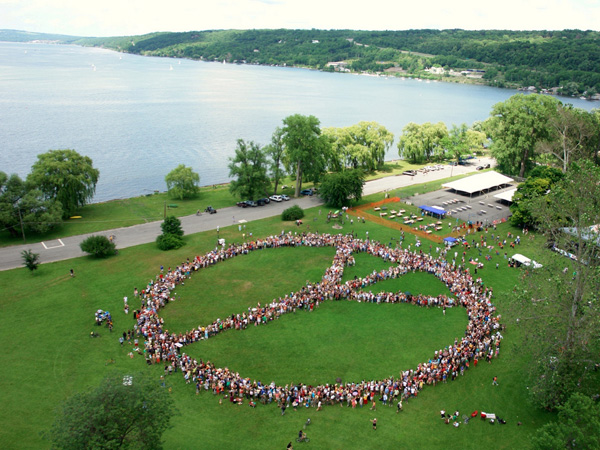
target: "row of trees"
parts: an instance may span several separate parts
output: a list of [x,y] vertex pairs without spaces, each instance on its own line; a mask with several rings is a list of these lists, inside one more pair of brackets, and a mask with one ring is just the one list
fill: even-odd
[[487,140],[486,134],[480,130],[480,124],[476,124],[470,128],[465,124],[459,126],[453,125],[450,131],[443,122],[418,124],[411,122],[403,128],[403,132],[398,143],[399,157],[415,164],[445,160],[449,158],[458,161],[465,155],[482,150]]
[[93,197],[99,177],[99,171],[93,167],[92,159],[81,155],[74,150],[53,150],[39,155],[25,181],[16,174],[9,175],[0,171],[0,225],[13,236],[25,235],[26,231],[45,233],[59,224],[89,202]]
[[362,192],[362,184],[364,180],[364,173],[382,167],[386,153],[393,141],[393,134],[382,126],[374,122],[364,122],[345,128],[328,128],[321,130],[319,121],[316,117],[297,114],[284,118],[282,127],[275,130],[269,144],[265,147],[239,138],[234,158],[230,158],[229,171],[233,180],[230,185],[231,192],[242,199],[255,199],[269,194],[273,183],[275,194],[283,177],[288,173],[296,179],[295,196],[299,196],[303,181],[322,183],[322,189],[328,189],[327,178],[346,172],[342,179],[351,179],[353,188],[343,200],[338,196],[330,197],[340,206],[352,198],[360,199]]

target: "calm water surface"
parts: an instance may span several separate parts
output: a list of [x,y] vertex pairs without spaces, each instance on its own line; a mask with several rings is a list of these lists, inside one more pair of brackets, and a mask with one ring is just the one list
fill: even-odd
[[[252,140],[262,145],[268,144],[274,130],[290,114],[313,115],[320,119],[322,127],[339,127],[352,125],[362,120],[378,122],[395,134],[396,141],[386,158],[397,159],[397,138],[405,124],[444,121],[448,126],[487,119],[493,105],[510,97],[515,91],[478,86],[326,73],[301,69],[235,65],[129,55],[101,49],[41,44],[0,43],[0,170],[25,177],[39,154],[52,149],[70,148],[90,157],[100,172],[95,201],[135,196],[157,189],[165,190],[164,176],[180,163],[191,167],[200,174],[202,185],[228,182],[228,158],[234,154],[237,139]],[[568,101],[588,111],[599,104],[578,100]]]

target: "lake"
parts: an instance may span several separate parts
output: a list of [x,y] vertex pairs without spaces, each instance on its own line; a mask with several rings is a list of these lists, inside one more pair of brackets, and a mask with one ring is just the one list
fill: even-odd
[[[101,171],[94,202],[140,195],[166,188],[164,176],[179,164],[191,166],[200,176],[202,186],[228,182],[228,158],[234,154],[237,139],[251,140],[261,145],[268,144],[276,127],[281,126],[284,118],[292,114],[315,115],[321,122],[321,127],[344,127],[363,121],[376,121],[395,134],[396,140],[386,159],[398,159],[397,141],[403,127],[410,122],[445,122],[448,126],[486,119],[495,103],[509,99],[516,91],[490,87],[322,72],[302,69],[225,64],[130,55],[97,48],[43,44],[0,43],[0,170],[25,177],[39,154],[49,150],[69,148],[92,158],[95,167]],[[568,99],[574,106],[590,110],[599,104],[576,99]]]

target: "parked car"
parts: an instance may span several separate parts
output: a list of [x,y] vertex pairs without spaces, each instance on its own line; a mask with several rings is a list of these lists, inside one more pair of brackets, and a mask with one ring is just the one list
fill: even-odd
[[210,214],[216,214],[217,212],[218,211],[211,206],[207,206],[207,209],[206,207],[205,212],[208,212]]
[[246,208],[248,206],[246,202],[247,201],[241,201],[236,203],[236,205],[239,207]]
[[246,203],[247,207],[257,207],[258,205],[257,203],[251,200],[248,200],[244,203]]
[[403,175],[414,176],[417,174],[417,171],[413,170],[408,170],[403,172]]
[[313,195],[313,190],[311,189],[304,189],[300,191],[301,196],[302,195],[306,195],[311,196]]
[[270,203],[270,202],[269,198],[262,198],[257,200],[256,201],[257,205],[260,206],[264,206],[266,204]]
[[281,195],[273,195],[269,197],[270,199],[271,200],[275,202],[279,202],[283,201],[283,199]]
[[489,163],[488,163],[484,165],[484,168],[487,169],[491,167]]
[[284,194],[281,195],[282,200],[287,201],[291,200],[290,199],[290,197]]
[[484,166],[480,166],[482,165],[478,166],[477,165],[476,170],[480,171],[478,170],[483,170],[484,168]]

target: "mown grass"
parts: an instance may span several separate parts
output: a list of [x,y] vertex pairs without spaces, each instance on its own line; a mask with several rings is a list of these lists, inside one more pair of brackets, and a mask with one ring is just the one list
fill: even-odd
[[[456,381],[424,389],[417,398],[406,402],[403,413],[379,405],[377,410],[328,407],[318,413],[314,409],[290,410],[283,417],[275,405],[252,408],[219,402],[209,391],[196,396],[193,385],[186,385],[180,373],[167,378],[180,414],[173,419],[174,427],[165,434],[165,448],[284,448],[310,416],[313,424],[307,430],[314,448],[352,449],[375,448],[527,448],[530,434],[553,417],[529,405],[524,375],[529,362],[526,354],[519,353],[521,336],[509,307],[513,287],[526,272],[507,268],[503,252],[491,259],[479,273],[486,285],[494,287],[495,301],[507,327],[500,357],[491,364],[481,363]],[[5,294],[0,300],[0,324],[3,359],[0,374],[3,407],[0,411],[0,448],[49,448],[39,433],[50,426],[56,406],[73,393],[97,385],[107,372],[149,370],[159,377],[164,368],[147,366],[141,357],[128,358],[131,346],[119,347],[118,336],[133,326],[133,317],[122,312],[124,294],[132,300],[134,287],[142,288],[158,273],[160,265],[173,266],[189,257],[206,252],[214,245],[214,232],[186,236],[187,246],[177,251],[162,253],[152,244],[122,250],[118,257],[102,260],[84,258],[44,265],[33,275],[23,268],[0,273],[0,283]],[[449,310],[444,318],[438,310],[399,305],[380,305],[332,301],[311,312],[299,311],[273,323],[241,332],[231,331],[185,349],[195,356],[237,369],[242,375],[268,382],[330,382],[339,376],[345,381],[394,375],[428,358],[434,349],[450,344],[467,326],[464,309]],[[308,280],[316,280],[331,260],[332,249],[266,249],[225,262],[197,274],[177,291],[178,301],[168,305],[163,314],[170,329],[182,331],[300,288]],[[325,222],[326,208],[309,209],[302,228],[274,218],[247,224],[247,232],[262,236],[288,230],[338,232]],[[435,294],[446,289],[434,276],[416,273],[370,287],[373,291],[397,289]],[[441,408],[468,414],[475,409],[493,412],[506,419],[509,424],[492,426],[477,419],[456,429],[438,420]],[[341,232],[351,232],[397,246],[396,232],[373,223],[345,223]],[[542,262],[557,257],[542,248],[542,238],[530,234],[516,250]],[[380,259],[360,253],[356,266],[345,270],[346,279],[390,266]],[[93,313],[98,308],[112,311],[116,331],[94,327]],[[237,226],[220,230],[228,242],[242,240]],[[504,223],[493,233],[521,232]],[[378,417],[378,431],[372,432],[369,420]],[[472,248],[465,257],[479,258],[478,249]],[[88,338],[92,329],[100,332],[100,338]],[[492,376],[497,376],[500,386],[491,386]],[[69,268],[75,268],[76,278],[70,279]],[[415,241],[408,234],[404,245]]]

